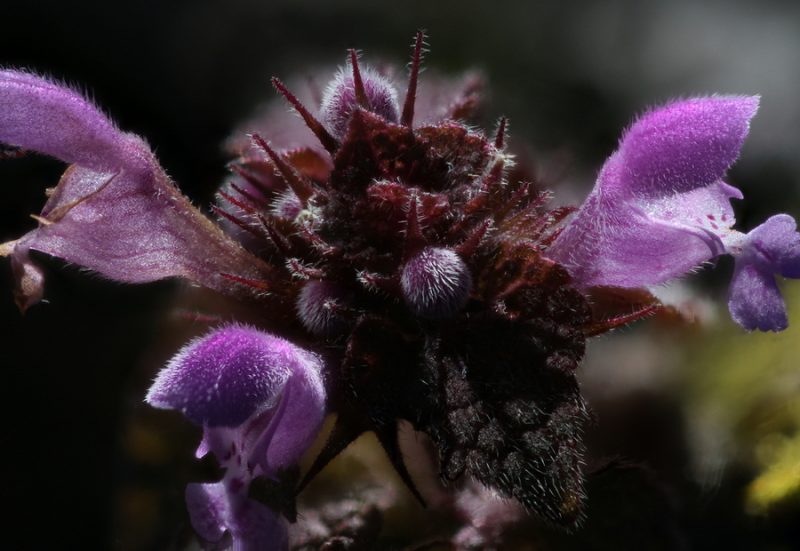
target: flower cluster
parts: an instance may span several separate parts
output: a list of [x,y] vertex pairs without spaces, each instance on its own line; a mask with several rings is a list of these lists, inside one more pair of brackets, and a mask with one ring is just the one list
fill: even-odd
[[[57,257],[117,281],[137,284],[175,276],[243,301],[266,315],[260,328],[225,325],[186,346],[157,377],[146,399],[154,407],[178,410],[205,432],[198,456],[212,453],[225,472],[219,483],[190,484],[185,495],[194,528],[203,541],[239,549],[280,549],[288,546],[285,519],[295,520],[294,495],[363,432],[374,432],[409,490],[424,501],[406,467],[398,440],[398,424],[405,421],[428,436],[437,452],[442,481],[452,484],[466,475],[555,524],[574,527],[584,515],[582,430],[589,416],[575,377],[588,338],[653,313],[662,306],[647,291],[621,292],[666,283],[725,253],[737,258],[729,305],[734,320],[747,329],[782,330],[788,321],[774,275],[800,278],[800,235],[791,216],[776,215],[746,235],[735,230],[730,200],[743,194],[722,180],[738,156],[759,99],[726,95],[677,101],[644,114],[627,131],[601,171],[594,189],[580,208],[548,208],[549,193],[510,173],[504,119],[491,138],[465,123],[478,104],[479,94],[473,79],[431,90],[418,81],[424,36],[418,34],[402,106],[390,72],[363,68],[355,51],[314,106],[301,101],[279,80],[272,81],[309,129],[305,136],[272,120],[254,122],[251,141],[238,143],[230,181],[219,189],[215,224],[179,193],[143,139],[121,131],[79,93],[37,76],[13,70],[0,72],[0,144],[53,156],[70,165],[37,217],[39,227],[0,249],[12,261],[18,305],[24,310],[43,298],[45,279],[30,250]],[[301,481],[296,464],[317,434],[326,413],[337,414],[329,439]],[[601,306],[609,293],[626,298],[615,310]],[[270,143],[259,134],[286,137]]]

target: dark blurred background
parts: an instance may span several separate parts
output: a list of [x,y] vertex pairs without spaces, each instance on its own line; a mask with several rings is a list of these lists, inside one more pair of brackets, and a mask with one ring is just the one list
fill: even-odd
[[[736,206],[742,228],[751,228],[777,209],[800,216],[800,3],[790,1],[710,2],[597,2],[415,1],[384,3],[365,0],[323,1],[209,0],[106,2],[40,0],[36,2],[4,2],[0,15],[0,66],[23,67],[81,86],[126,130],[145,136],[183,191],[205,207],[225,173],[221,141],[260,103],[273,96],[269,76],[289,76],[343,61],[345,48],[358,47],[374,58],[405,63],[415,29],[428,29],[430,52],[425,65],[446,73],[478,68],[487,76],[491,93],[487,121],[501,114],[511,117],[512,141],[525,143],[545,165],[556,167],[566,195],[580,194],[592,185],[596,169],[613,149],[620,132],[636,113],[673,97],[711,93],[762,94],[762,107],[731,181],[744,190],[747,202]],[[132,549],[168,545],[169,539],[135,539],[119,527],[120,515],[152,514],[150,496],[135,489],[142,479],[175,485],[173,503],[179,503],[182,484],[126,456],[131,419],[139,409],[149,378],[173,349],[163,343],[164,311],[176,288],[169,282],[137,287],[115,285],[48,259],[47,302],[21,316],[13,305],[9,265],[0,262],[0,267],[0,346],[3,427],[0,433],[4,466],[2,540],[19,549],[65,548]],[[762,519],[744,527],[725,499],[736,500],[741,488],[722,485],[706,494],[708,521],[695,517],[688,538],[695,546],[724,540],[730,548],[800,548],[788,522]],[[64,167],[52,161],[32,157],[0,163],[0,241],[15,238],[35,225],[28,215],[41,209],[44,188],[54,185]],[[713,276],[704,283],[717,294]],[[794,311],[792,322],[800,324],[800,312]]]

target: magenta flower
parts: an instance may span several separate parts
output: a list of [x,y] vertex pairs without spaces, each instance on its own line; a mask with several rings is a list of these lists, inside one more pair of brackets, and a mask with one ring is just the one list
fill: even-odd
[[758,106],[758,97],[719,96],[678,101],[645,114],[626,131],[617,150],[604,164],[592,193],[546,254],[566,267],[576,284],[582,287],[600,286],[637,287],[662,284],[685,274],[721,254],[736,256],[736,268],[731,289],[729,307],[734,320],[747,329],[782,330],[788,325],[784,305],[773,276],[800,277],[800,235],[795,230],[794,220],[787,215],[777,215],[746,235],[733,229],[735,220],[729,199],[742,199],[741,191],[723,182],[723,177],[738,155]]
[[318,431],[325,414],[325,394],[321,372],[322,364],[318,357],[280,338],[243,326],[229,326],[215,331],[185,346],[159,374],[148,393],[146,401],[155,408],[180,410],[192,422],[203,427],[204,435],[196,456],[212,452],[225,472],[223,479],[217,483],[191,484],[186,489],[186,499],[193,527],[204,540],[217,544],[229,531],[235,549],[247,550],[282,549],[287,546],[287,527],[279,512],[247,496],[252,481],[260,476],[278,483],[283,476],[291,476],[293,468]]

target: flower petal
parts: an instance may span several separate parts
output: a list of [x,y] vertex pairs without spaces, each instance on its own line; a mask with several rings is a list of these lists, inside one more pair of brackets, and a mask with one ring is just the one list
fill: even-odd
[[265,454],[254,453],[254,459],[264,458],[262,464],[262,470],[267,473],[280,469],[285,469],[296,463],[312,443],[322,424],[326,412],[325,405],[325,390],[317,358],[307,353],[305,358],[301,359],[302,368],[296,370],[293,377],[287,382],[282,399],[286,403],[276,414],[271,424],[276,426]]
[[741,198],[740,191],[722,182],[721,178],[736,158],[749,129],[749,122],[758,107],[758,97],[710,97],[676,102],[650,112],[634,123],[622,138],[619,149],[604,164],[593,191],[550,248],[547,255],[567,269],[577,285],[585,287],[599,285],[630,287],[659,284],[684,274],[727,250],[728,245],[736,242],[742,235],[731,229],[735,220],[730,204],[730,198]]
[[235,521],[235,527],[232,531],[234,551],[281,551],[288,550],[288,528],[285,521],[271,510],[262,504],[248,498],[243,509],[239,512]]
[[[223,464],[231,457],[231,450],[240,455],[250,469],[248,477],[255,472],[272,478],[280,471],[295,465],[313,441],[321,426],[326,412],[325,403],[325,390],[318,357],[296,348],[297,353],[290,353],[291,359],[284,363],[289,366],[291,373],[276,397],[268,400],[268,406],[254,409],[256,413],[250,416],[239,426],[235,428],[205,426],[203,443],[198,451],[211,450]],[[259,465],[261,471],[251,470]],[[238,468],[238,462],[233,462],[234,468]]]
[[[0,141],[56,156],[74,164],[67,170],[42,211],[39,228],[2,248],[0,255],[13,255],[17,274],[29,274],[36,269],[28,255],[30,250],[37,250],[89,269],[117,281],[139,283],[170,277],[183,277],[217,291],[237,295],[251,292],[246,287],[232,284],[223,274],[230,274],[247,279],[267,280],[270,267],[246,251],[197,210],[175,187],[146,145],[137,137],[119,132],[108,119],[74,92],[28,74],[6,71],[0,73]],[[18,278],[18,302],[24,308],[41,298],[41,280],[35,288]]]
[[184,347],[159,374],[145,399],[155,407],[180,410],[194,423],[211,427],[225,426],[234,427],[241,425],[254,414],[274,406],[290,376],[297,375],[304,377],[309,370],[319,372],[320,362],[317,357],[285,340],[249,327],[235,325],[216,330]]
[[228,527],[227,523],[228,511],[227,493],[222,483],[203,484],[197,483],[192,483],[187,485],[185,497],[192,526],[200,537],[209,542],[217,542],[221,540]]
[[216,543],[221,541],[226,531],[231,533],[234,550],[246,551],[282,550],[288,548],[288,532],[286,524],[278,515],[265,506],[248,498],[243,493],[232,493],[226,490],[224,482],[209,484],[188,484],[186,491],[186,501],[192,525],[199,536],[207,542]]
[[284,340],[250,328],[233,326],[213,332],[184,348],[158,376],[147,396],[147,401],[155,407],[180,410],[193,422],[206,426],[203,452],[211,448],[221,459],[228,445],[216,446],[208,438],[209,431],[219,431],[215,427],[241,427],[236,438],[248,463],[259,464],[263,473],[268,476],[295,463],[311,443],[321,425],[325,412],[325,394],[319,358]]
[[613,182],[618,192],[659,196],[673,192],[683,192],[718,181],[737,158],[749,130],[749,122],[758,109],[759,100],[758,96],[717,96],[678,101],[650,111],[633,124],[623,136],[618,151],[624,168],[618,180]]
[[784,302],[776,283],[773,275],[743,258],[737,259],[735,272],[730,286],[728,306],[732,317],[736,322],[747,330],[778,331],[786,329],[788,325]]
[[729,227],[734,220],[729,198],[741,196],[737,189],[720,182],[681,193],[666,194],[659,198],[636,198],[622,199],[615,195],[602,192],[606,186],[615,186],[623,170],[619,155],[614,155],[606,164],[599,178],[596,188],[548,251],[547,256],[567,268],[576,285],[583,287],[597,286],[636,287],[659,284],[682,275],[725,251],[723,237],[732,232]]
[[770,271],[777,273],[785,277],[800,278],[800,235],[797,231],[797,226],[794,218],[786,214],[780,214],[771,217],[765,222],[748,233],[745,247],[751,249],[762,266],[769,267]]
[[717,245],[718,255],[724,252],[724,243],[731,234],[741,235],[731,229],[735,222],[735,214],[729,200],[743,198],[741,191],[719,180],[710,185],[657,198],[643,198],[633,202],[650,218],[672,225],[702,230]]
[[69,163],[77,163],[96,170],[116,170],[123,166],[131,168],[141,163],[140,158],[147,156],[149,149],[137,136],[120,132],[111,121],[92,104],[75,91],[34,75],[18,71],[0,71],[0,142],[46,154]]

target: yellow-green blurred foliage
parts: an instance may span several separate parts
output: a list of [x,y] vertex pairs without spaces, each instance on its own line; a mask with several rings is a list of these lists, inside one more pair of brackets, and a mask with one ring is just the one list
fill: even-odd
[[796,507],[800,501],[800,285],[786,285],[785,292],[790,320],[790,329],[781,333],[754,333],[741,336],[741,330],[732,323],[705,333],[693,343],[685,373],[690,423],[708,424],[708,435],[715,434],[723,443],[717,447],[726,463],[737,462],[754,469],[757,474],[749,485],[743,498],[748,511],[754,514],[764,514],[781,507]]

